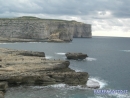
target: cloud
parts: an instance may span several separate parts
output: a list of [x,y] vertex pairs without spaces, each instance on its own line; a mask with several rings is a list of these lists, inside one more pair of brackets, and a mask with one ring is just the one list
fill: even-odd
[[70,20],[75,20],[87,23],[92,24],[93,28],[93,31],[100,30],[115,30],[124,32],[129,31],[130,21],[130,8],[129,3],[130,5],[130,0],[0,0],[0,17],[16,17],[26,15],[32,16],[31,15],[43,18],[54,18]]
[[93,16],[93,18],[108,18],[112,16],[115,17],[130,17],[130,13],[129,15],[130,9],[130,5],[129,7],[130,1],[128,0],[111,0],[113,1],[107,0],[0,0],[0,12],[1,14],[6,12],[21,13],[36,14],[40,14],[57,15],[80,15]]

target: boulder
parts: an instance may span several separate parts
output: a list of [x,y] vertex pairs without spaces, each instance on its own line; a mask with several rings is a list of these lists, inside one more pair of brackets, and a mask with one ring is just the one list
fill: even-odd
[[67,53],[65,54],[67,58],[67,59],[80,60],[82,60],[86,58],[87,56],[88,58],[87,54],[79,53]]
[[95,89],[100,88],[100,84],[96,81],[92,80],[88,80],[87,83],[87,87],[90,88]]

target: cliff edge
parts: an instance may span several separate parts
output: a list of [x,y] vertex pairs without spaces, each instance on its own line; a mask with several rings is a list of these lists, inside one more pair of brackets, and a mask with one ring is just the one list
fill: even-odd
[[[91,30],[91,26],[92,25],[79,22],[73,21],[60,20],[52,19],[43,19],[35,17],[27,16],[22,16],[24,17],[12,18],[0,18],[0,36],[5,39],[4,40],[0,38],[0,40],[5,41],[39,41],[62,41],[72,41],[73,37],[76,38],[84,38],[91,37],[92,35]],[[23,39],[25,40],[22,40]]]

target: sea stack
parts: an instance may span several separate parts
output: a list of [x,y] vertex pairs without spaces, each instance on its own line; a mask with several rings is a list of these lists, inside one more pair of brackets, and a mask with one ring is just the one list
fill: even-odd
[[87,54],[79,53],[69,53],[69,52],[65,54],[68,60],[69,59],[78,60],[82,60],[86,58],[87,57],[89,56]]

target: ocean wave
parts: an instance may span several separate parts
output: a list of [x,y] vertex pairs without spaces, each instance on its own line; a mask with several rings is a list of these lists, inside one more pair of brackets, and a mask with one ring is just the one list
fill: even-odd
[[51,56],[47,56],[44,58],[49,59],[54,58]]
[[0,43],[1,44],[15,44],[13,43]]
[[94,58],[88,57],[84,60],[89,61],[96,61],[98,59]]
[[76,69],[75,68],[75,72],[84,72],[82,70]]
[[130,93],[123,94],[119,93],[121,94],[118,93],[114,93],[116,94],[109,94],[108,96],[112,97],[121,98],[130,98]]
[[89,79],[99,83],[100,85],[100,89],[101,89],[108,85],[106,81],[97,77],[90,77]]
[[61,52],[59,53],[54,53],[60,55],[65,55],[67,53],[63,53]]
[[49,88],[53,88],[63,90],[61,89],[66,90],[64,89],[68,90],[81,89],[85,89],[83,90],[87,89],[91,89],[86,87],[88,86],[76,85],[78,86],[70,86],[66,84],[53,84],[55,85],[42,86],[29,86],[33,89],[40,89]]
[[[66,84],[53,84],[55,85],[41,86],[35,86],[33,87],[32,85],[32,88],[40,88],[38,89],[43,88],[50,88],[63,89],[67,89],[71,90],[78,89],[85,89],[83,90],[87,89],[91,89],[87,87],[87,83],[86,86],[79,85],[75,86],[70,86]],[[104,88],[107,84],[108,83],[104,80],[99,78],[89,78],[89,79],[99,83],[100,85],[100,89]],[[80,70],[79,69],[79,71],[80,71]]]
[[129,93],[120,94],[122,93],[117,93],[109,94],[105,94],[95,95],[95,97],[93,98],[130,98],[130,93],[128,92]]
[[43,43],[41,42],[26,42],[29,43]]
[[130,50],[122,50],[120,51],[126,52],[130,52]]

